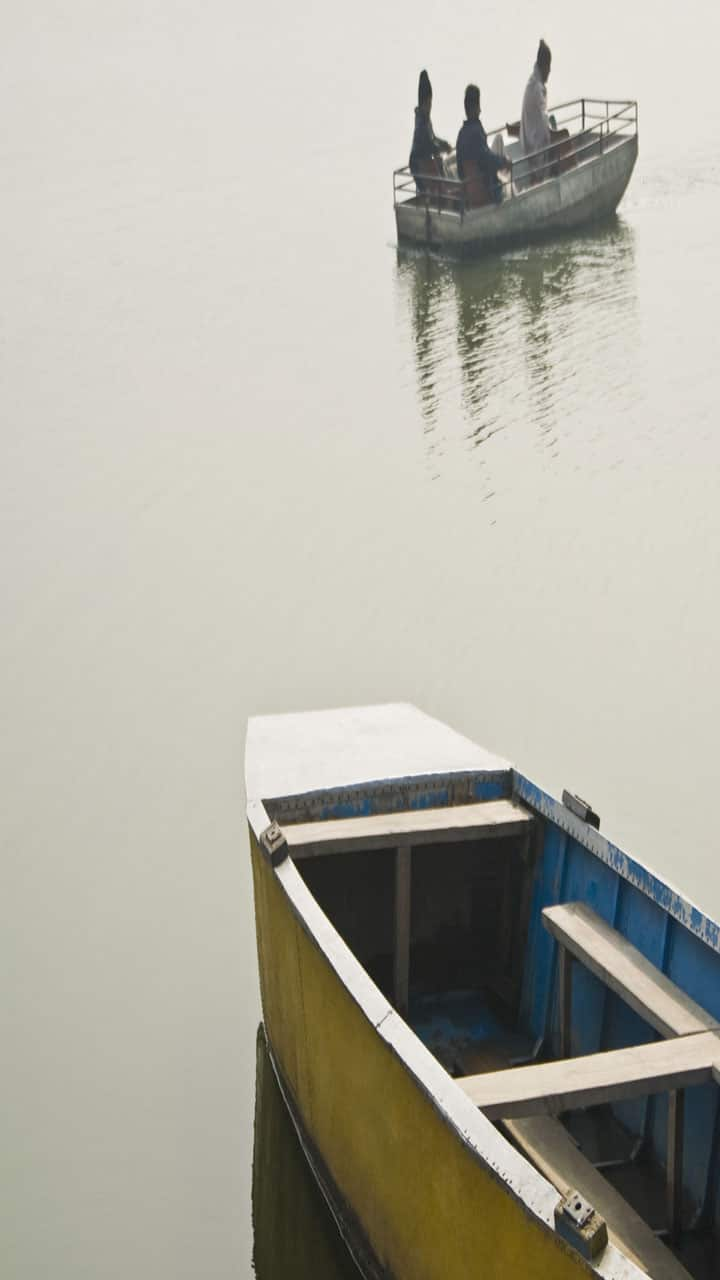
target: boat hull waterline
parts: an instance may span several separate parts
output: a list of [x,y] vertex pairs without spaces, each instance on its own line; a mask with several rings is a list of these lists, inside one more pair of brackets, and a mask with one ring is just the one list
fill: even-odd
[[425,246],[459,254],[478,253],[508,244],[518,243],[542,236],[571,231],[607,218],[616,211],[631,178],[638,152],[637,138],[632,138],[615,147],[612,151],[577,169],[519,194],[501,205],[465,211],[464,216],[419,205],[401,204],[396,205],[397,234],[400,242]]
[[[638,153],[637,103],[580,99],[555,107],[561,125],[567,125],[568,142],[553,144],[548,150],[526,158],[514,138],[501,134],[504,149],[513,166],[511,179],[504,177],[502,201],[475,207],[468,204],[465,186],[457,176],[424,179],[421,192],[408,168],[394,171],[396,228],[399,242],[438,249],[458,257],[477,254],[509,244],[526,242],[542,236],[568,232],[607,218],[616,211],[633,173]],[[455,174],[453,152],[446,165]]]

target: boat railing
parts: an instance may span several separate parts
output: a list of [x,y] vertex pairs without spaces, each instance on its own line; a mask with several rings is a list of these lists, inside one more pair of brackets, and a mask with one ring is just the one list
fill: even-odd
[[[638,109],[636,101],[583,97],[550,107],[549,114],[553,116],[556,130],[566,132],[567,136],[534,152],[514,158],[508,156],[510,168],[503,186],[503,201],[510,199],[603,153],[618,142],[636,136],[638,131]],[[414,176],[408,165],[393,171],[394,205],[411,201],[430,211],[454,212],[462,218],[467,210],[478,206],[468,202],[466,182],[453,176],[430,175]],[[504,127],[487,132],[490,137],[504,132]]]
[[638,128],[638,110],[636,101],[582,98],[556,105],[550,109],[557,131],[567,131],[568,136],[534,152],[519,157],[512,162],[512,176],[516,185],[523,189],[554,176],[565,167],[572,167],[605,151],[613,138],[635,136]]

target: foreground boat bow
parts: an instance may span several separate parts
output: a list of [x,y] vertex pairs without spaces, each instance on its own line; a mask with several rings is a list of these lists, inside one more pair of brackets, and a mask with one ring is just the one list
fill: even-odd
[[661,1280],[713,1275],[720,1205],[716,1019],[720,1013],[719,928],[566,807],[542,793],[508,765],[410,706],[387,706],[254,719],[248,729],[247,786],[262,1002],[272,1063],[308,1158],[354,1257],[365,1274],[405,1280],[595,1274],[618,1280],[650,1274]]

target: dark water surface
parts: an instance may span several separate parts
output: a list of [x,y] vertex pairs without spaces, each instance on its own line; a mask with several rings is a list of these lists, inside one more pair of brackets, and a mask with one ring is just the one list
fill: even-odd
[[[412,700],[519,765],[552,791],[571,785],[598,808],[606,831],[720,917],[720,879],[710,809],[716,781],[720,441],[717,433],[720,185],[717,8],[699,3],[667,15],[610,1],[592,23],[565,0],[550,3],[541,20],[555,57],[550,97],[638,96],[641,160],[618,219],[590,233],[463,266],[396,250],[390,170],[407,159],[417,70],[430,67],[438,132],[456,133],[465,82],[479,80],[488,127],[516,113],[539,34],[534,5],[364,7],[205,4],[45,0],[4,6],[0,51],[2,225],[0,315],[3,800],[4,1082],[2,1274],[14,1279],[247,1278],[252,1271],[252,1148],[259,1006],[242,777],[245,720],[250,713],[401,698]],[[297,1156],[290,1139],[280,1141],[283,1199],[305,1206],[293,1226],[300,1260],[272,1244],[264,1195],[259,1275],[343,1274],[334,1243],[322,1236],[307,1188],[288,1193]]]
[[357,1280],[358,1273],[308,1165],[272,1068],[262,1029],[257,1037],[257,1064],[253,1158],[252,1202],[253,1216],[253,1264],[258,1280],[275,1280],[279,1277],[292,1276],[299,1280],[313,1280],[318,1276],[341,1280]]

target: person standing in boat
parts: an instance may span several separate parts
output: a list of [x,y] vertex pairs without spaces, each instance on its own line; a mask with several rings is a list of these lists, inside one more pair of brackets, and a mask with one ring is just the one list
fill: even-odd
[[415,178],[417,189],[420,193],[433,185],[425,180],[432,177],[444,177],[442,154],[451,151],[449,143],[435,136],[431,120],[432,88],[427,71],[423,69],[420,74],[418,88],[418,104],[415,110],[415,125],[409,162],[409,166]]
[[480,92],[478,86],[471,84],[466,87],[464,102],[466,118],[458,134],[456,149],[458,176],[464,181],[466,205],[477,206],[493,202],[498,203],[502,200],[502,188],[498,178],[498,171],[510,168],[510,161],[502,154],[497,154],[489,148],[485,131],[480,119]]
[[[545,148],[566,141],[569,137],[568,130],[557,130],[554,126],[554,119],[548,115],[547,102],[547,83],[551,68],[552,57],[550,48],[541,37],[534,67],[526,86],[523,98],[519,132],[522,155],[535,157],[527,174],[531,181],[540,181],[563,170],[560,163],[554,163],[551,167],[543,168],[549,158],[544,153]],[[552,157],[559,162],[566,156],[566,148],[557,148]]]

